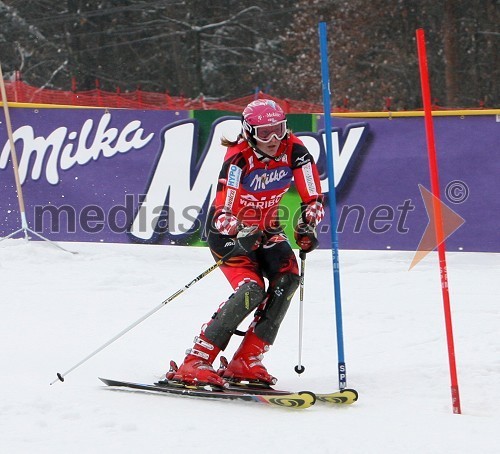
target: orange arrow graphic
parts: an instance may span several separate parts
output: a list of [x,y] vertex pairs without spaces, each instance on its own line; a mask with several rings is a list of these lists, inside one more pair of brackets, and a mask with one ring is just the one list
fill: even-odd
[[443,234],[442,243],[461,226],[465,221],[462,217],[455,212],[435,196],[423,186],[419,184],[421,194],[429,218],[429,222],[418,246],[409,269],[410,270],[432,251],[439,246],[436,234],[436,225],[435,212],[433,204],[438,202],[441,209],[442,225]]

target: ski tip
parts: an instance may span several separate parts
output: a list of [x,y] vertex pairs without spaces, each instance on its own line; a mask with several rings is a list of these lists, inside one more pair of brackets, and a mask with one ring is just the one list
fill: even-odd
[[317,394],[317,399],[321,402],[335,404],[351,404],[357,401],[359,396],[357,391],[353,389],[343,389],[343,390],[327,394]]
[[314,405],[316,402],[316,396],[313,392],[307,391],[302,391],[298,393],[297,394],[302,397],[309,396],[308,399],[311,403],[311,405]]
[[352,403],[357,401],[359,396],[358,392],[355,389],[349,388],[342,390],[341,393],[345,393],[343,392],[350,394],[352,397]]
[[257,395],[256,397],[266,402],[271,405],[275,406],[284,407],[292,409],[303,409],[308,408],[315,404],[316,400],[316,396],[314,393],[307,391],[301,391],[301,392],[289,394],[277,395]]

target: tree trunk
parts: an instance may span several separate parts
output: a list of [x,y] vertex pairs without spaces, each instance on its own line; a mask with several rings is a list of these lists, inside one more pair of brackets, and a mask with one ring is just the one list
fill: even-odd
[[443,32],[443,45],[445,65],[445,81],[446,103],[447,107],[457,107],[459,90],[458,77],[459,64],[458,49],[457,14],[456,0],[445,0],[444,5]]

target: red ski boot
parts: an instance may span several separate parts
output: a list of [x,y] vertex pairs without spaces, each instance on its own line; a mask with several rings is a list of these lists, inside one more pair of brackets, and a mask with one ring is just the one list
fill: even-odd
[[258,338],[253,331],[248,331],[245,336],[241,344],[232,359],[223,372],[222,376],[229,381],[240,382],[259,383],[269,385],[275,384],[278,380],[270,375],[262,363],[263,353],[269,350],[269,344]]
[[228,386],[227,382],[221,377],[217,373],[211,365],[221,350],[210,342],[202,335],[195,339],[195,344],[193,348],[189,349],[182,365],[177,369],[175,362],[171,361],[170,368],[165,377],[169,380],[179,382],[186,385],[199,386],[209,385],[221,388],[224,388]]

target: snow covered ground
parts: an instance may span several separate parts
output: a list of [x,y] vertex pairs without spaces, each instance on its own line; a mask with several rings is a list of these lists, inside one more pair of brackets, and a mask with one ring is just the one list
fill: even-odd
[[[0,368],[0,450],[4,453],[91,453],[208,452],[269,453],[273,452],[356,453],[499,453],[500,449],[500,254],[447,253],[458,372],[463,415],[452,415],[447,349],[437,258],[434,253],[408,272],[413,253],[393,251],[344,251],[340,252],[345,344],[348,386],[359,390],[359,401],[347,408],[317,406],[301,411],[269,408],[261,405],[210,401],[113,391],[101,385],[97,376],[150,383],[163,375],[171,358],[180,362],[192,339],[231,290],[218,269],[106,349],[66,376],[66,381],[49,386],[59,372],[64,372],[168,297],[213,263],[207,249],[166,246],[67,243],[63,246],[79,252],[76,256],[64,253],[44,243],[10,239],[0,244]],[[314,251],[307,259],[303,359],[306,370],[300,378],[293,370],[298,358],[298,292],[275,344],[264,360],[268,370],[279,378],[278,387],[326,392],[338,388],[335,326],[330,251]],[[227,357],[235,350],[238,338],[226,350]]]

